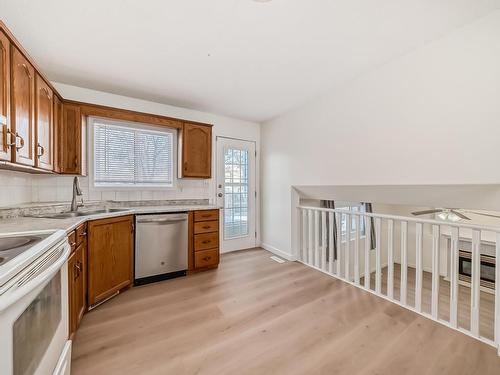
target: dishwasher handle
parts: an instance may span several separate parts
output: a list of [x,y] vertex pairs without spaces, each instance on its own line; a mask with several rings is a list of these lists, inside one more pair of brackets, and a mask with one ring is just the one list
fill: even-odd
[[171,217],[160,217],[162,218],[156,217],[151,218],[145,217],[138,217],[137,219],[137,223],[169,223],[185,221],[187,220],[187,216],[173,216]]

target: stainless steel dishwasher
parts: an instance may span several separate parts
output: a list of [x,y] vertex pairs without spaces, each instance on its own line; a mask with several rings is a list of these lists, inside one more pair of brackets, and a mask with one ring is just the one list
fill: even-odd
[[184,213],[154,214],[136,215],[135,278],[135,285],[142,285],[148,283],[185,275],[188,267],[188,214]]

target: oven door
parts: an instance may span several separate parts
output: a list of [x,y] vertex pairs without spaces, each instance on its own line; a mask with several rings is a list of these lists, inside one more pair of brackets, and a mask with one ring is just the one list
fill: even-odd
[[30,266],[30,270],[19,276],[8,290],[0,296],[0,363],[2,363],[2,374],[26,375],[31,374],[52,374],[60,361],[61,355],[67,351],[68,343],[68,285],[67,262],[69,247],[65,242],[57,249],[49,251],[37,264]]

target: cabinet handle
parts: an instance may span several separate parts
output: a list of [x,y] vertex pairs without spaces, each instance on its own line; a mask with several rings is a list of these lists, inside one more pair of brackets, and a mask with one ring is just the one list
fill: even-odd
[[[3,125],[3,137],[4,145],[7,147],[15,146],[16,144],[15,140],[16,141],[14,133],[9,129],[8,130],[7,125]],[[10,141],[9,143],[8,137],[10,134]],[[14,137],[14,141],[12,140]]]
[[31,78],[32,80],[32,76],[29,69],[27,65],[23,63],[22,65],[26,73],[30,80]]
[[210,229],[210,226],[208,225],[206,225],[201,228],[205,229]]
[[184,163],[184,170],[187,171],[188,169],[188,164],[186,160]]
[[45,151],[44,147],[42,146],[38,143],[37,146],[38,150],[37,155],[39,158],[44,155]]
[[[21,136],[16,132],[15,135],[16,139],[15,146],[17,150],[19,150],[24,147],[25,141],[24,143],[24,138]],[[17,146],[17,141],[18,137],[20,140],[20,146]]]
[[87,232],[83,232],[78,235],[81,237],[85,237],[87,234]]
[[203,243],[201,244],[208,244],[212,241],[210,240],[206,240],[201,242]]
[[203,260],[206,261],[210,260],[211,258],[211,256],[206,256],[208,257],[204,257]]
[[78,262],[77,261],[74,265],[75,273],[74,280],[78,279],[80,275],[81,268]]
[[44,87],[43,88],[42,86],[41,91],[43,91],[46,97],[50,100],[51,98],[50,94],[48,89]]
[[70,247],[76,246],[76,242],[72,242],[70,245]]

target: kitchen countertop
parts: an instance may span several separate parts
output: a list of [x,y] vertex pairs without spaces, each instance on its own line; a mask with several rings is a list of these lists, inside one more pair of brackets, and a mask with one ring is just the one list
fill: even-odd
[[[69,233],[81,224],[87,221],[128,215],[141,214],[164,213],[200,210],[219,209],[217,205],[163,205],[161,206],[151,206],[121,207],[125,211],[115,212],[110,212],[78,217],[61,219],[51,218],[29,217],[19,217],[0,220],[0,234],[18,232],[45,230],[63,230]],[[79,211],[85,211],[84,208]]]

